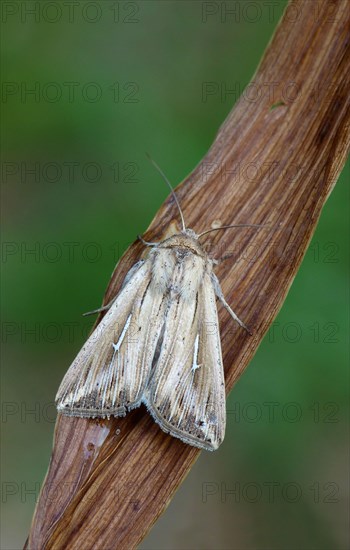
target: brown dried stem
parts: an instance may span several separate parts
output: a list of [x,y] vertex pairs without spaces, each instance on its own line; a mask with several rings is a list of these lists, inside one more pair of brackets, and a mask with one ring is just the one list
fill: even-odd
[[[211,250],[219,254],[218,249],[233,253],[234,258],[221,263],[217,272],[227,300],[254,331],[253,338],[233,324],[226,311],[219,310],[227,389],[228,393],[249,362],[284,300],[314,231],[323,206],[343,166],[349,146],[349,14],[346,1],[304,2],[297,0],[290,3],[300,16],[297,20],[285,14],[251,84],[224,123],[207,155],[177,190],[188,226],[197,231],[206,230],[215,219],[223,223],[269,223],[268,229],[244,229],[215,232],[208,236]],[[57,420],[52,458],[34,517],[27,545],[34,549],[131,549],[139,543],[162,512],[198,456],[199,451],[163,433],[142,407],[123,418],[97,421],[59,416]],[[157,213],[145,236],[146,240],[160,240],[179,216],[170,197]],[[115,270],[106,293],[105,303],[115,295],[125,274],[143,252],[143,245],[136,241],[127,251]],[[273,98],[262,91],[273,90]]]

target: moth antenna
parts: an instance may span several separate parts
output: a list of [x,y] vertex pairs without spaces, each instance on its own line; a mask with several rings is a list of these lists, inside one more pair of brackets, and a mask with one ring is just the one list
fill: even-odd
[[170,182],[162,170],[158,165],[147,152],[146,155],[147,157],[153,165],[160,174],[169,187],[173,196],[179,211],[181,218],[183,230],[184,232],[186,229],[186,227],[183,214],[177,197],[175,192]]
[[231,228],[238,228],[251,227],[260,228],[266,226],[270,224],[235,224],[231,225],[228,225],[210,229],[203,232],[198,235],[198,239],[204,235],[209,233],[213,231],[221,230]]

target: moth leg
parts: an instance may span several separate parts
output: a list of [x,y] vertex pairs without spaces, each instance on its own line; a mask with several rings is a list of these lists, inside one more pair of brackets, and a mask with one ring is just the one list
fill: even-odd
[[104,311],[108,310],[112,306],[115,301],[117,297],[116,295],[108,304],[97,309],[84,313],[83,316],[87,316],[91,315]]
[[218,265],[227,259],[228,259],[234,256],[234,254],[232,253],[228,253],[218,259],[211,258],[211,262],[212,261],[214,265]]
[[219,281],[214,273],[212,273],[211,276],[215,293],[217,297],[225,308],[229,313],[234,320],[251,335],[252,335],[252,333],[248,327],[242,322],[234,312],[226,301],[223,294]]
[[159,243],[154,243],[145,241],[140,235],[137,235],[138,239],[146,246],[152,247],[157,246],[158,246]]

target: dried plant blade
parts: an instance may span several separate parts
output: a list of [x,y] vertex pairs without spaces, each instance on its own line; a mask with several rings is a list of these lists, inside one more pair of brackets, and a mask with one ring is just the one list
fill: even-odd
[[[232,251],[237,261],[224,261],[217,273],[228,301],[255,332],[252,338],[236,327],[226,313],[220,310],[220,317],[227,392],[248,363],[282,304],[307,248],[324,204],[344,164],[349,147],[350,90],[349,75],[349,15],[346,2],[317,2],[319,16],[315,17],[314,2],[294,1],[293,6],[303,15],[297,19],[283,18],[253,80],[255,89],[263,91],[269,82],[274,91],[273,99],[266,93],[253,103],[245,93],[221,128],[208,154],[177,191],[188,226],[199,232],[209,228],[214,219],[224,223],[270,223],[268,230],[230,230],[211,234],[211,249]],[[35,513],[28,541],[29,548],[62,549],[131,549],[139,543],[165,508],[197,457],[198,451],[163,433],[142,407],[121,419],[97,421],[59,416],[56,427],[54,447],[49,469]],[[126,252],[114,273],[105,296],[106,303],[115,295],[126,272],[142,253],[143,246],[137,241]],[[178,214],[170,197],[158,212],[145,236],[150,241],[164,237],[163,231]],[[243,261],[239,254],[253,245],[257,252],[254,262]],[[248,166],[256,167],[256,177],[248,178]],[[296,97],[290,98],[292,88]]]

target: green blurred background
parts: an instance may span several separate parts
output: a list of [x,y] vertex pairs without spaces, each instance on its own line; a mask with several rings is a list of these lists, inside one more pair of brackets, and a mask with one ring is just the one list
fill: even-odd
[[[81,318],[81,313],[99,305],[116,260],[138,233],[143,233],[168,192],[143,153],[150,152],[175,184],[182,180],[204,156],[217,130],[253,74],[282,13],[286,2],[202,2],[198,1],[86,2],[2,2],[3,56],[3,120],[2,169],[3,220],[2,335],[3,358],[2,375],[2,549],[21,549],[28,532],[37,493],[49,463],[55,416],[53,400],[61,378],[83,342],[94,320]],[[142,544],[142,549],[347,549],[348,403],[347,350],[348,318],[348,191],[349,169],[347,165],[328,202],[308,252],[280,314],[255,357],[229,397],[227,435],[218,452],[203,453],[169,507]],[[208,81],[235,91],[222,97],[218,91],[203,101],[202,88]],[[235,6],[235,16],[224,10]]]

